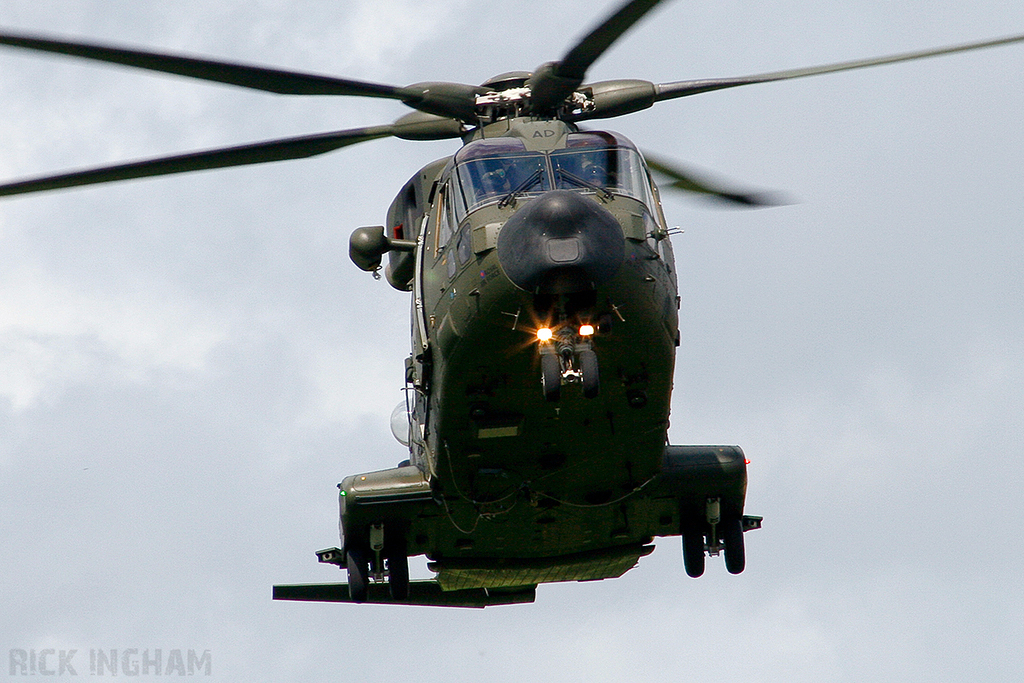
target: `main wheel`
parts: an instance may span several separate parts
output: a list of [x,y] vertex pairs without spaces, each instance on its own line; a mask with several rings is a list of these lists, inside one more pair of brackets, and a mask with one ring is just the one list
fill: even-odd
[[745,556],[742,520],[737,518],[723,520],[722,527],[722,534],[725,545],[724,552],[726,568],[732,574],[739,574],[745,569]]
[[409,595],[410,577],[407,550],[404,535],[398,535],[397,539],[393,539],[385,548],[385,558],[387,563],[389,591],[392,598],[396,600],[406,600]]
[[366,601],[368,596],[369,576],[369,563],[364,553],[359,549],[352,548],[346,550],[346,564],[348,576],[348,582],[350,599],[354,602],[361,603]]
[[558,401],[560,397],[561,379],[561,370],[559,361],[557,356],[553,354],[541,354],[542,387],[545,399],[552,402]]
[[591,349],[585,349],[579,353],[579,361],[582,374],[583,392],[585,397],[589,399],[596,397],[598,393],[600,384],[598,360],[595,352]]
[[698,578],[704,573],[705,565],[704,535],[695,525],[682,528],[682,550],[684,565],[687,575],[693,578]]

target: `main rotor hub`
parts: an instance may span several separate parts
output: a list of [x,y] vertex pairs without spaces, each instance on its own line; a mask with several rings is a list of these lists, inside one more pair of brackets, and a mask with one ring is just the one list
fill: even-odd
[[[528,86],[520,84],[513,87],[491,91],[475,96],[475,106],[480,120],[489,123],[531,114],[532,89]],[[573,118],[585,112],[593,111],[595,107],[594,99],[581,91],[574,91],[565,101],[553,118],[564,120]]]

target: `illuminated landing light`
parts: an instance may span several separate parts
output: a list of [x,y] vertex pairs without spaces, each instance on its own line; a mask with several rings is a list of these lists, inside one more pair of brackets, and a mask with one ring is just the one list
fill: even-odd
[[590,336],[594,334],[595,330],[594,326],[590,324],[582,324],[579,329],[579,334],[582,336]]
[[550,328],[545,327],[539,329],[536,334],[538,341],[545,342],[552,340],[553,333]]

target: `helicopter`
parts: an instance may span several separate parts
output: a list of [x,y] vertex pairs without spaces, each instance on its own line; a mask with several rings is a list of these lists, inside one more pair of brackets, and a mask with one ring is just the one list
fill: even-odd
[[[619,577],[651,551],[653,537],[681,536],[686,574],[701,576],[707,555],[723,554],[730,573],[744,570],[743,532],[759,527],[761,519],[744,514],[747,463],[739,446],[666,446],[674,357],[679,335],[674,257],[654,173],[669,177],[668,187],[703,192],[743,205],[769,204],[760,197],[719,189],[641,153],[632,142],[613,132],[585,130],[578,124],[640,111],[664,100],[730,87],[833,72],[1015,42],[1024,36],[868,60],[739,78],[656,84],[630,79],[585,84],[588,67],[658,1],[625,3],[556,62],[494,77],[477,86],[436,82],[396,87],[193,58],[0,33],[0,44],[49,51],[281,93],[353,95],[396,99],[417,110],[392,123],[157,159],[0,185],[0,196],[118,180],[311,156],[360,142],[391,136],[413,140],[461,139],[461,150],[420,170],[399,192],[383,226],[360,228],[352,235],[350,255],[359,268],[378,275],[387,254],[386,279],[393,288],[411,293],[412,351],[406,363],[406,399],[393,416],[396,435],[409,449],[409,460],[394,468],[347,477],[340,486],[342,544],[317,553],[320,561],[345,568],[349,582],[275,587],[276,599],[470,606],[531,602],[540,583]],[[407,558],[426,554],[434,580],[410,581]]]

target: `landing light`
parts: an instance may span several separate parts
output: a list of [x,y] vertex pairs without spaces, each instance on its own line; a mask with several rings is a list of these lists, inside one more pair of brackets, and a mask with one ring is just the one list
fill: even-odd
[[552,329],[545,327],[538,329],[536,335],[538,340],[542,342],[550,341],[553,335]]
[[579,331],[580,336],[590,336],[594,334],[595,328],[590,324],[584,324],[580,326]]

